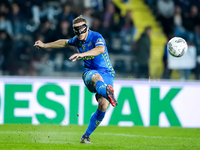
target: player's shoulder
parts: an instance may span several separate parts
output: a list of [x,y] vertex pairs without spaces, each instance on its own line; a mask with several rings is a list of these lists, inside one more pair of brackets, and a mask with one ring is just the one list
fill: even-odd
[[103,36],[99,33],[95,31],[90,30],[91,32],[91,37],[92,41],[96,42],[97,39],[102,39],[103,41]]
[[76,34],[72,39],[74,42],[79,42],[79,40]]
[[102,36],[100,33],[92,30],[90,30],[94,37],[95,36]]
[[75,41],[79,40],[77,39],[79,38],[75,35],[72,39]]
[[77,36],[75,36],[72,38],[67,40],[67,42],[69,45],[76,46],[78,42],[78,40]]
[[101,34],[97,32],[93,31],[91,31],[91,40],[93,44],[94,42],[95,46],[100,46],[101,45],[105,46],[105,41]]

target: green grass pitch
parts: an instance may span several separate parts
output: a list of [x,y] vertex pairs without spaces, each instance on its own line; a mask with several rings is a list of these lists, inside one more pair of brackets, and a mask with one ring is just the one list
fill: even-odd
[[111,149],[115,150],[117,149],[122,150],[126,149],[137,150],[162,150],[167,149],[172,150],[200,150],[200,128],[191,128],[172,127],[168,128],[150,127],[143,127],[139,126],[129,127],[122,127],[114,126],[98,127],[94,133],[90,136],[92,144],[83,144],[79,143],[82,135],[87,127],[88,126],[68,125],[70,126],[50,125],[40,125],[36,126],[28,124],[5,124],[0,126],[0,150],[10,150],[8,149],[17,150],[30,150],[34,149],[43,150],[60,150],[87,149],[102,150]]

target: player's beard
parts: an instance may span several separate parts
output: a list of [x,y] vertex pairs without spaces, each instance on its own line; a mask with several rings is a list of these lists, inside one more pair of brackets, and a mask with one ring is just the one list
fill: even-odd
[[86,34],[82,34],[78,36],[79,40],[80,40],[84,42],[86,41],[87,32]]
[[79,40],[84,40],[85,36],[81,34],[81,35],[78,36]]

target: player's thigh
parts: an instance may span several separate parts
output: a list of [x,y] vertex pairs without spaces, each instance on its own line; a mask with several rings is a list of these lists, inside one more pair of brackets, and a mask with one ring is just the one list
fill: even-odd
[[91,70],[87,71],[82,74],[82,78],[86,86],[90,92],[95,93],[96,91],[95,86],[94,88],[92,78],[94,74],[98,74],[98,71],[94,70]]
[[98,73],[100,74],[103,80],[106,85],[111,85],[113,88],[113,83],[114,77],[107,73],[103,73],[102,72]]
[[113,83],[114,77],[107,73],[97,72],[99,73],[95,73],[92,77],[91,79],[92,81],[93,86],[95,87],[96,82],[98,81],[102,81],[107,85],[111,85],[113,88]]
[[98,108],[97,109],[104,112],[106,111],[110,103],[109,102],[107,99],[101,96],[98,98]]
[[82,76],[84,82],[89,91],[94,93],[96,92],[95,85],[97,81],[105,81],[103,82],[107,85],[111,85],[113,88],[113,81],[114,77],[109,74],[105,73],[99,72],[96,70],[91,70],[84,72]]

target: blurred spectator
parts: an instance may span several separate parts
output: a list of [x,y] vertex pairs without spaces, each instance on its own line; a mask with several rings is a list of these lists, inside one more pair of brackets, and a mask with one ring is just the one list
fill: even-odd
[[113,0],[103,0],[103,3],[104,13],[107,7],[110,3],[113,3]]
[[104,16],[103,25],[104,29],[109,29],[111,25],[111,20],[112,22],[114,17],[115,11],[115,9],[113,4],[112,3],[108,4],[108,5],[104,14]]
[[200,26],[195,26],[195,33],[194,31],[195,35],[194,38],[194,42],[197,48],[197,54],[200,55]]
[[9,19],[8,21],[5,17],[5,15],[1,14],[0,14],[0,30],[5,30],[11,37],[13,35],[12,24],[11,23]]
[[[21,38],[21,39],[15,42],[14,46],[15,48],[13,52],[13,59],[17,59],[16,60],[18,64],[18,67],[26,68],[27,70],[30,61],[32,57],[32,52],[33,54],[31,47],[31,46],[28,40],[24,38]],[[25,72],[27,72],[26,70]]]
[[149,70],[148,63],[150,56],[150,51],[151,43],[150,36],[152,28],[149,26],[147,26],[141,36],[136,43],[136,60],[138,64],[138,70],[137,77],[140,78],[148,78],[149,76]]
[[196,25],[200,25],[200,16],[198,12],[198,8],[196,6],[192,6],[190,10],[190,12],[187,16],[187,13],[184,17],[183,21],[183,25],[185,29],[191,32],[194,32],[194,28]]
[[191,4],[191,7],[193,5],[198,7],[198,10],[200,10],[200,0],[190,0]]
[[1,64],[0,62],[0,67],[3,71],[3,73],[8,70],[9,64],[10,64],[9,62],[9,58],[11,57],[9,57],[12,50],[12,41],[9,35],[3,30],[1,30],[0,33],[0,60]]
[[62,20],[59,24],[59,27],[56,29],[55,34],[56,39],[68,39],[73,37],[74,35],[74,34],[70,27],[70,23],[66,20]]
[[116,64],[114,66],[116,73],[125,72],[127,71],[127,67],[124,59],[117,59],[114,64]]
[[21,52],[15,52],[15,53],[19,58],[18,57],[18,62],[17,71],[15,75],[20,75],[18,76],[27,75],[31,75],[30,72],[31,69],[33,72],[33,69],[31,65],[30,64],[30,63],[33,58],[33,52],[30,46],[31,45],[28,45],[25,41],[26,46],[25,44],[24,47],[19,51]]
[[181,37],[189,41],[191,41],[193,38],[193,34],[192,32],[185,29],[183,25],[184,17],[183,18],[184,13],[183,15],[182,10],[180,6],[176,6],[175,8],[174,21],[174,35],[178,37]]
[[40,0],[33,0],[35,1],[31,0],[14,0],[13,2],[17,4],[19,6],[22,13],[27,19],[31,19],[32,17],[32,10],[31,12],[32,6],[36,3],[38,3],[36,2]]
[[197,50],[197,65],[195,71],[196,79],[200,79],[200,26],[195,26],[195,27],[194,42],[196,46]]
[[[134,22],[132,16],[132,12],[128,10],[124,19],[121,15],[120,9],[110,0],[89,0],[88,2],[94,6],[85,9],[81,2],[78,0],[48,0],[44,1],[38,0],[4,0],[0,2],[0,30],[5,30],[0,32],[0,69],[3,69],[3,74],[10,75],[34,75],[41,74],[38,66],[44,66],[48,64],[56,71],[80,71],[79,67],[82,69],[82,63],[73,64],[67,60],[68,58],[76,49],[70,47],[66,47],[65,50],[57,49],[57,50],[48,52],[49,56],[44,58],[45,60],[36,58],[39,55],[43,55],[47,53],[46,51],[42,49],[38,50],[32,47],[34,40],[40,40],[44,42],[50,42],[59,39],[65,39],[72,38],[74,35],[72,28],[72,22],[74,18],[84,10],[83,16],[87,19],[88,24],[92,30],[100,32],[105,38],[109,51],[112,52],[114,57],[116,53],[128,51],[130,45],[134,38]],[[117,71],[122,72],[128,71],[124,66]],[[124,62],[124,58],[120,61],[118,66],[123,66]],[[50,62],[45,64],[40,62]],[[70,5],[75,3],[77,5]],[[60,8],[62,4],[63,9]],[[94,7],[94,10],[90,9]],[[35,64],[41,64],[36,66]],[[121,43],[122,40],[123,46]]]
[[83,15],[82,16],[87,20],[87,24],[90,28],[91,27],[92,21],[93,19],[91,15],[92,15],[92,10],[88,8],[86,10],[85,8]]
[[43,35],[44,37],[44,42],[46,43],[47,42],[51,42],[55,40],[54,35],[54,31],[55,30],[51,29],[51,23],[47,20],[43,23],[45,24],[42,24],[41,28],[38,28],[40,29],[36,32]]
[[51,76],[53,73],[53,64],[48,61],[48,55],[46,54],[42,56],[41,56],[40,60],[37,62],[33,62],[33,65],[36,71],[37,71],[37,75],[40,76]]
[[103,27],[105,30],[108,29],[111,31],[116,32],[120,32],[121,30],[121,22],[122,18],[120,14],[118,13],[121,13],[116,11],[116,5],[115,7],[114,3],[109,3],[107,6],[106,10],[104,14],[103,23]]
[[169,53],[167,49],[167,45],[169,40],[172,38],[173,38],[173,34],[169,34],[166,42],[164,46],[163,61],[163,73],[162,78],[165,79],[170,79],[171,71],[172,70],[168,68],[168,57]]
[[11,18],[13,26],[13,31],[14,35],[25,34],[25,21],[24,23],[25,19],[24,16],[21,12],[19,6],[18,6],[16,3],[12,4],[12,20]]
[[198,55],[197,58],[197,65],[196,69],[195,74],[196,79],[199,80],[200,78],[200,55]]
[[[189,8],[191,4],[191,0],[174,0],[176,5],[180,6],[182,10],[183,14],[188,13],[188,8]],[[197,0],[195,0],[195,1],[196,1]]]
[[[58,39],[69,39],[73,37],[74,35],[74,34],[71,28],[70,29],[70,25],[68,21],[66,20],[62,20],[59,26],[55,32],[55,35],[56,39],[55,37],[56,41]],[[58,54],[60,56],[61,54],[64,58],[68,59],[70,55],[74,52],[73,50],[75,49],[71,47],[67,47],[65,48],[66,50],[61,49],[57,49],[50,52],[50,59],[54,61],[55,61],[55,65],[57,66],[57,62],[55,60]],[[58,67],[56,68],[60,68],[62,67]],[[55,70],[60,70],[58,69],[57,69]]]
[[5,17],[10,19],[11,18],[10,14],[10,10],[9,6],[10,6],[8,2],[6,6],[6,3],[1,3],[0,6],[0,14],[6,15],[5,16]]
[[177,69],[179,72],[180,76],[182,80],[186,80],[190,79],[191,70],[195,68],[196,66],[196,47],[191,43],[187,41],[188,45],[188,49],[186,53],[181,57],[179,58],[178,59],[170,55],[169,54],[168,61],[169,63],[168,68],[171,69]]
[[24,68],[20,66],[19,68],[18,66],[17,75],[20,76],[25,76],[26,75],[25,70]]
[[34,4],[32,8],[33,19],[35,24],[38,25],[40,24],[42,18],[43,19],[47,19],[52,22],[53,21],[54,21],[56,15],[58,15],[61,11],[59,3],[55,3],[51,2],[53,3],[48,2],[50,3],[45,3],[46,1],[45,2],[43,1],[35,0],[37,1],[33,1]]
[[103,0],[84,0],[84,7],[87,8],[92,8],[96,10],[101,12],[102,11],[104,10],[103,5]]
[[94,17],[90,28],[91,30],[102,33],[102,26],[101,19],[98,17]]
[[40,7],[36,5],[35,4],[32,8],[33,20],[35,25],[38,26],[40,23],[40,16],[39,11],[40,13]]
[[116,6],[112,3],[109,3],[107,6],[106,10],[104,14],[103,23],[103,30],[102,34],[103,36],[110,45],[110,46],[107,47],[112,51],[116,53],[120,53],[121,51],[121,39],[120,34],[122,26],[121,22],[122,18],[118,12],[116,12],[115,7]]
[[163,28],[163,29],[166,35],[167,35],[173,32],[173,26],[172,21],[173,23],[174,6],[174,2],[171,0],[158,0],[157,6],[159,17],[158,15],[158,19],[161,21]]
[[175,27],[183,26],[182,25],[183,21],[182,10],[180,6],[176,5],[175,7],[174,18],[173,17],[174,21],[173,20]]
[[[198,13],[198,8],[196,6],[192,6],[190,10],[190,13],[189,14],[181,15],[184,17],[181,17],[180,12],[181,11],[180,7],[177,6],[177,8],[178,8],[176,12],[177,12],[179,11],[179,23],[178,25],[178,18],[174,21],[176,21],[175,24],[176,25],[174,33],[176,37],[177,36],[182,37],[191,42],[194,41],[194,36],[195,26],[199,26],[200,24],[200,15]],[[178,14],[178,13],[177,13],[174,15],[177,16],[178,16],[177,14]]]
[[155,8],[157,1],[158,0],[144,0],[146,4],[148,4],[151,9],[153,10],[157,9]]
[[126,14],[122,21],[121,20],[122,24],[122,29],[120,35],[121,33],[122,42],[122,46],[123,52],[125,52],[130,53],[131,51],[131,47],[134,40],[134,39],[136,32],[136,28],[134,24],[132,13],[132,11],[131,10],[127,10]]
[[70,24],[71,27],[72,25],[73,19],[75,18],[74,14],[71,10],[71,6],[72,7],[69,3],[66,3],[63,7],[63,12],[60,13],[59,16],[58,15],[60,21],[63,20],[67,20]]

